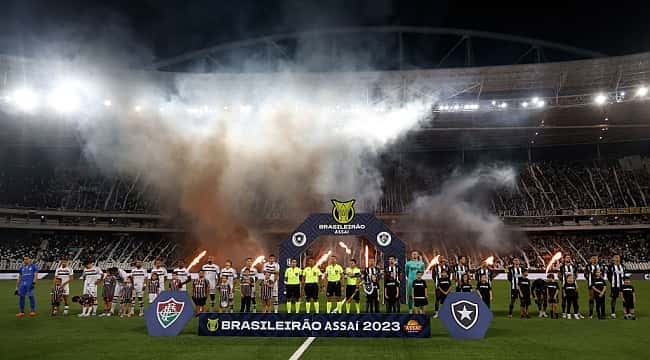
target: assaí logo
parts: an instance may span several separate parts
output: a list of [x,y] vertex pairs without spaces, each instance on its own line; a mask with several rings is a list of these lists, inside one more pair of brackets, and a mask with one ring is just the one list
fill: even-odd
[[410,319],[404,326],[404,331],[407,333],[412,334],[419,333],[423,330],[424,326],[419,323],[420,322],[414,319]]

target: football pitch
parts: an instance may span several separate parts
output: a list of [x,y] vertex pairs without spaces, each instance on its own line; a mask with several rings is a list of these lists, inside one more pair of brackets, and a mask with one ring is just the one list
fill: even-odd
[[[455,340],[450,338],[440,320],[432,319],[432,337],[427,339],[323,338],[317,338],[303,355],[301,359],[415,359],[423,357],[453,359],[567,359],[646,359],[650,326],[645,310],[650,304],[650,281],[635,281],[638,321],[622,320],[622,303],[618,302],[618,319],[603,321],[586,319],[580,320],[554,320],[537,318],[536,305],[531,306],[532,319],[524,320],[518,318],[518,307],[512,320],[506,317],[509,294],[506,281],[495,281],[493,310],[494,320],[484,340]],[[0,281],[1,335],[1,359],[207,359],[289,359],[306,338],[230,337],[197,337],[197,319],[192,320],[180,336],[169,338],[148,337],[143,318],[77,318],[80,308],[76,303],[71,308],[72,316],[49,318],[49,289],[52,280],[47,279],[39,282],[36,290],[38,317],[15,318],[18,298],[14,295],[15,281]],[[587,315],[588,305],[585,284],[581,281],[580,307],[583,314]],[[76,281],[71,290],[72,295],[79,293],[80,281]],[[433,312],[433,306],[429,305],[427,313]],[[609,299],[605,308],[609,314]],[[322,298],[321,310],[325,308]]]

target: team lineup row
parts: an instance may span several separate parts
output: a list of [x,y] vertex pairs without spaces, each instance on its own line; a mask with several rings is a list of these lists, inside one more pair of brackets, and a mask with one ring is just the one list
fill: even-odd
[[[366,293],[366,312],[379,312],[379,298],[385,303],[387,312],[400,312],[400,285],[404,280],[409,311],[422,313],[428,302],[427,283],[422,279],[425,269],[418,252],[413,251],[403,270],[397,265],[394,257],[388,257],[388,266],[381,271],[371,258],[363,271],[352,258],[345,270],[337,262],[336,256],[331,256],[323,272],[311,257],[303,270],[294,258],[282,277],[286,288],[287,312],[300,312],[300,299],[304,298],[306,312],[320,312],[318,296],[325,289],[327,297],[327,312],[342,312],[343,304],[349,314],[352,303],[360,313],[360,291]],[[238,275],[228,260],[221,269],[210,255],[194,280],[182,262],[172,272],[168,283],[171,290],[187,291],[186,285],[191,282],[190,291],[198,312],[211,311],[234,311],[235,278],[239,280],[239,290],[241,297],[240,312],[256,312],[256,300],[258,292],[263,312],[278,312],[278,286],[280,266],[271,254],[268,262],[264,263],[261,277],[251,257],[246,260],[246,265]],[[121,305],[120,316],[133,316],[136,303],[139,309],[139,316],[143,315],[145,293],[150,304],[165,287],[165,280],[170,276],[158,260],[149,274],[139,259],[129,274],[123,269],[111,268],[104,272],[89,261],[85,263],[81,278],[84,282],[82,296],[77,299],[83,307],[80,317],[97,314],[98,285],[103,282],[101,298],[104,302],[104,312],[99,316],[112,316]],[[561,262],[558,272],[559,284],[551,273],[546,280],[538,279],[530,283],[527,272],[516,258],[507,270],[511,293],[509,312],[511,318],[515,302],[520,300],[521,318],[527,318],[532,295],[538,305],[540,317],[547,317],[547,306],[552,317],[559,317],[557,304],[561,302],[562,316],[571,318],[571,309],[576,319],[581,318],[578,307],[577,269],[568,254]],[[595,304],[598,318],[604,318],[604,305],[607,288],[604,275],[609,279],[611,286],[611,317],[615,318],[616,299],[622,297],[626,319],[634,317],[634,289],[625,277],[625,270],[618,256],[614,256],[610,265],[602,265],[594,255],[585,271],[589,294],[590,317]],[[489,308],[492,298],[492,281],[496,273],[484,260],[478,269],[470,270],[464,257],[460,256],[457,265],[451,266],[442,258],[432,269],[435,291],[435,316],[455,283],[455,291],[476,291]],[[69,286],[75,277],[66,260],[62,260],[55,273],[51,294],[52,314],[57,315],[62,301],[64,305],[63,315],[69,312]],[[24,316],[25,296],[30,298],[31,316],[35,315],[35,301],[33,294],[38,270],[29,257],[25,257],[16,286],[20,310],[17,316]],[[379,280],[383,278],[383,286],[380,290]],[[477,286],[472,287],[472,276]]]

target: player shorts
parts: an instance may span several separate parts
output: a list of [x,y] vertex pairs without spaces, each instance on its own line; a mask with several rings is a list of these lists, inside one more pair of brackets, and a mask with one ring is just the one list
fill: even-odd
[[556,297],[554,296],[552,296],[547,298],[547,303],[550,304],[554,304],[558,303],[558,301]]
[[511,289],[511,299],[515,299],[519,298],[519,291],[515,289]]
[[209,294],[216,294],[216,279],[211,279],[213,280],[208,279],[209,289]]
[[414,306],[417,307],[423,307],[427,305],[428,305],[428,300],[425,298],[417,298],[415,299],[414,300]]
[[88,295],[94,298],[98,297],[97,296],[97,286],[95,285],[86,285],[84,288],[83,294]]
[[63,286],[63,295],[69,296],[68,295],[70,294],[69,285],[70,284],[65,284],[67,285]]
[[33,290],[31,282],[26,284],[22,282],[18,288],[18,295],[21,296],[33,296]]
[[632,301],[628,301],[624,300],[623,303],[623,307],[630,310],[634,309],[634,303]]
[[150,293],[148,297],[149,297],[149,301],[148,302],[149,304],[153,303],[158,295],[159,294],[154,293]]
[[337,282],[328,282],[326,292],[327,297],[333,297],[331,296],[340,297],[341,295],[341,285],[340,281],[335,281]]
[[621,289],[617,287],[612,287],[611,290],[610,295],[612,299],[614,299],[619,298]]
[[298,284],[294,284],[290,285],[286,285],[286,295],[287,299],[299,299],[300,297],[300,285]]
[[436,296],[437,299],[440,304],[443,304],[446,299],[447,295],[444,295],[441,291],[440,294]]
[[137,298],[143,297],[143,289],[144,285],[142,284],[134,284],[134,293]]
[[113,302],[113,296],[103,296],[103,301],[106,302]]
[[203,297],[192,297],[193,301],[194,301],[195,305],[200,306],[204,306],[206,303],[207,298]]
[[360,299],[360,295],[358,290],[357,292],[357,286],[355,285],[346,285],[346,298],[350,299],[351,298],[352,300],[359,301]]
[[531,300],[530,296],[524,296],[520,298],[521,304],[522,307],[530,306],[531,302]]
[[306,283],[304,288],[305,294],[306,299],[313,299],[317,301],[318,301],[319,284],[315,283]]

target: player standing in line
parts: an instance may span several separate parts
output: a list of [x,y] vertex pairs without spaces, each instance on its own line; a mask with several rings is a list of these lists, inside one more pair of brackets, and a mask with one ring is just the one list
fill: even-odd
[[151,275],[156,274],[159,282],[159,291],[164,291],[165,289],[165,282],[167,278],[168,274],[166,268],[162,267],[162,263],[160,259],[156,259],[154,263],[154,266],[151,271]]
[[357,315],[360,313],[360,295],[359,293],[361,281],[361,269],[359,268],[355,259],[349,259],[349,267],[345,268],[346,290],[346,313],[350,314],[351,302],[354,301],[355,303]]
[[252,266],[254,260],[249,256],[246,260],[246,265],[241,270],[240,274],[242,277],[240,281],[244,280],[243,274],[246,269],[250,270],[249,271],[248,280],[253,279],[253,283],[250,288],[251,292],[251,311],[256,314],[256,295],[255,290],[256,286],[256,282],[258,279],[258,272],[256,268]]
[[610,264],[608,271],[608,278],[610,282],[611,290],[611,318],[616,320],[616,302],[621,292],[624,283],[625,271],[625,267],[621,262],[620,255],[614,255],[612,258],[612,264]]
[[112,304],[113,308],[112,313],[114,309],[116,314],[121,313],[121,310],[117,310],[117,306],[121,306],[123,303],[122,298],[121,300],[122,288],[126,281],[129,276],[124,270],[117,267],[112,267],[114,268],[108,269],[116,275],[115,296],[117,297],[117,301],[113,301]]
[[413,314],[413,304],[414,302],[412,294],[413,286],[413,282],[417,277],[417,272],[424,272],[425,268],[424,262],[420,258],[418,251],[412,251],[410,260],[406,262],[405,267],[405,271],[407,278],[407,298],[408,304],[409,314]]
[[74,278],[74,273],[73,269],[68,266],[68,260],[64,258],[65,259],[61,259],[59,267],[57,267],[55,271],[54,278],[60,278],[62,282],[64,307],[63,315],[68,315],[69,311],[69,288],[70,284]]
[[115,274],[109,271],[103,278],[103,283],[102,296],[104,304],[103,313],[99,315],[101,317],[112,316],[112,311],[113,307],[112,305],[115,293],[116,281]]
[[[437,281],[436,292],[436,298],[439,304],[443,304],[447,296],[451,290],[452,282],[449,276],[448,270],[443,268],[440,273],[440,276]],[[433,318],[438,318],[438,312],[436,311]]]
[[452,268],[454,269],[453,274],[454,279],[456,283],[456,292],[461,292],[461,284],[464,273],[465,274],[469,272],[469,268],[466,264],[467,260],[466,256],[459,256],[459,258],[458,263]]
[[384,294],[386,306],[386,313],[399,313],[399,307],[398,305],[400,301],[399,287],[399,283],[393,278],[392,272],[388,272],[390,273],[386,273],[386,278],[384,284]]
[[492,289],[491,285],[488,280],[488,276],[484,274],[480,278],[476,290],[481,297],[486,306],[490,309],[493,296]]
[[559,284],[555,279],[553,274],[547,274],[546,289],[547,302],[550,307],[550,314],[551,319],[558,319],[559,317],[557,306],[558,300]]
[[131,308],[133,304],[134,289],[131,276],[128,276],[125,280],[120,292],[121,304],[122,304],[120,317],[131,317]]
[[271,273],[267,271],[264,271],[264,279],[260,283],[260,296],[262,304],[263,309],[263,313],[271,313],[272,309],[272,300],[273,296],[274,282],[271,278]]
[[587,281],[589,296],[589,318],[593,318],[593,313],[595,301],[595,293],[593,289],[593,284],[595,277],[595,273],[598,271],[602,272],[604,267],[598,262],[598,258],[596,255],[592,255],[590,259],[590,263],[586,266],[584,271],[584,275]]
[[319,267],[315,266],[315,259],[311,257],[307,259],[308,265],[303,271],[303,286],[305,295],[306,309],[306,313],[310,313],[312,304],[314,305],[314,312],[319,314],[319,280],[322,275],[322,273]]
[[177,267],[173,270],[173,274],[176,274],[178,279],[179,279],[182,284],[179,290],[182,291],[186,291],[186,284],[189,283],[190,278],[189,273],[186,267],[183,259],[177,261]]
[[152,272],[151,277],[149,280],[147,284],[148,296],[149,304],[152,304],[160,293],[160,282],[158,277],[158,273],[156,273]]
[[284,279],[285,286],[286,292],[286,307],[287,313],[291,313],[292,309],[292,303],[296,302],[295,307],[295,313],[299,313],[300,303],[300,286],[302,271],[297,265],[297,259],[291,259],[291,265],[285,270]]
[[251,276],[249,268],[244,268],[241,274],[240,283],[240,295],[241,299],[240,304],[240,312],[251,312],[251,302],[252,298],[253,290],[255,286],[255,279]]
[[635,313],[635,309],[636,297],[634,288],[631,284],[630,278],[626,276],[624,278],[624,283],[621,288],[621,296],[623,299],[624,313],[624,319],[636,320]]
[[573,273],[566,276],[566,282],[563,287],[563,291],[564,293],[563,297],[566,302],[566,318],[571,320],[571,309],[573,308],[576,321],[580,319],[579,311],[578,298],[578,288],[575,282]]
[[469,273],[464,273],[462,276],[460,286],[460,292],[472,292],[472,286]]
[[484,259],[481,263],[480,267],[475,271],[475,279],[477,283],[481,281],[482,276],[486,275],[487,283],[491,285],[491,281],[493,277],[493,272],[488,266],[488,264]]
[[64,288],[62,284],[61,278],[55,277],[54,280],[54,284],[50,294],[51,296],[51,316],[55,316],[59,314],[60,303],[64,293]]
[[[439,281],[442,276],[443,271],[448,275],[450,271],[450,268],[448,264],[446,259],[440,254],[439,264],[434,267],[432,273],[434,280],[434,284],[436,289],[435,294],[435,307],[434,318],[438,318],[439,306],[445,301],[438,297],[443,294],[439,290]],[[445,293],[443,299],[447,297]]]
[[226,277],[227,283],[230,287],[230,293],[231,299],[229,303],[230,305],[230,313],[234,313],[234,281],[237,277],[237,272],[232,266],[231,260],[226,260],[225,265],[223,269],[221,269],[221,278]]
[[340,303],[341,299],[342,289],[343,268],[337,263],[337,257],[333,255],[330,257],[328,266],[326,267],[325,274],[327,285],[326,293],[327,297],[327,303],[326,308],[328,315],[332,310],[332,300],[336,300],[337,312],[341,314],[342,308],[342,303]]
[[[402,279],[402,270],[398,265],[395,256],[389,254],[388,261],[388,265],[385,270],[384,275],[387,279],[387,275],[390,274],[392,279],[397,283],[398,287],[401,283]],[[396,305],[398,310],[396,312],[400,313],[400,301],[397,301]],[[381,299],[385,302],[387,298],[385,296]]]
[[605,309],[605,297],[607,290],[607,288],[605,280],[602,276],[601,270],[596,270],[593,276],[592,283],[592,287],[594,294],[596,309],[596,313],[599,320],[606,320]]
[[371,275],[367,283],[364,283],[364,290],[366,293],[366,313],[380,313],[379,304],[379,286],[378,275]]
[[232,312],[233,294],[232,296],[233,291],[231,286],[228,282],[228,277],[224,275],[221,275],[221,281],[219,286],[220,296],[219,309],[218,313],[227,312]]
[[[146,280],[148,276],[147,271],[142,265],[142,260],[138,259],[137,258],[135,266],[131,271],[131,275],[133,282],[134,292],[138,302],[139,312],[140,317],[144,316],[144,301],[143,297],[146,284]],[[134,315],[134,306],[131,309],[131,315]]]
[[[568,276],[572,275],[574,283],[573,286],[577,287],[577,284],[575,282],[577,278],[577,267],[573,264],[571,260],[571,256],[567,254],[564,257],[563,264],[559,268],[559,272],[558,274],[561,285],[564,286],[567,282]],[[561,303],[562,313],[562,318],[566,318],[568,314],[570,319],[570,312],[566,312],[567,302],[563,295],[567,292],[562,291]],[[577,290],[575,293],[577,297]]]
[[517,299],[519,299],[519,280],[523,274],[523,269],[520,265],[520,260],[517,258],[513,258],[513,264],[508,269],[508,273],[507,277],[510,284],[510,302],[509,307],[508,318],[512,318],[512,316],[514,305]]
[[416,273],[416,279],[412,283],[412,289],[411,294],[415,309],[415,314],[424,314],[424,306],[428,305],[427,294],[427,288],[426,281],[422,279],[423,273],[421,270]]
[[195,312],[197,315],[205,311],[205,306],[209,289],[210,284],[205,277],[205,272],[201,269],[198,274],[198,278],[192,281],[192,298],[194,303],[196,307]]
[[263,271],[269,272],[274,285],[273,294],[272,293],[273,301],[273,305],[274,313],[278,313],[278,289],[279,275],[280,267],[278,262],[277,264],[275,255],[270,254],[268,258],[268,262],[264,263],[263,267]]
[[38,277],[38,267],[32,263],[32,259],[28,256],[23,256],[23,264],[20,268],[16,284],[16,289],[15,294],[19,296],[19,307],[20,311],[15,315],[18,317],[24,317],[25,313],[24,311],[25,307],[25,296],[29,297],[30,307],[31,310],[29,314],[31,316],[36,316],[36,311],[35,313],[36,305],[35,298],[33,294],[33,289],[35,288]]
[[201,270],[204,272],[205,278],[208,282],[209,286],[210,308],[208,309],[213,312],[215,308],[215,300],[216,288],[219,281],[219,275],[220,269],[218,265],[214,263],[214,256],[208,256],[206,264],[202,265]]
[[522,277],[518,280],[519,286],[520,308],[520,317],[528,319],[530,318],[529,311],[529,307],[531,304],[531,286],[530,281],[528,278],[528,271],[523,269]]
[[103,276],[103,272],[97,267],[96,267],[92,261],[87,260],[84,264],[84,268],[81,277],[84,281],[84,288],[82,296],[86,295],[88,299],[87,303],[85,303],[81,314],[77,315],[80,317],[96,316],[97,304],[97,285]]

